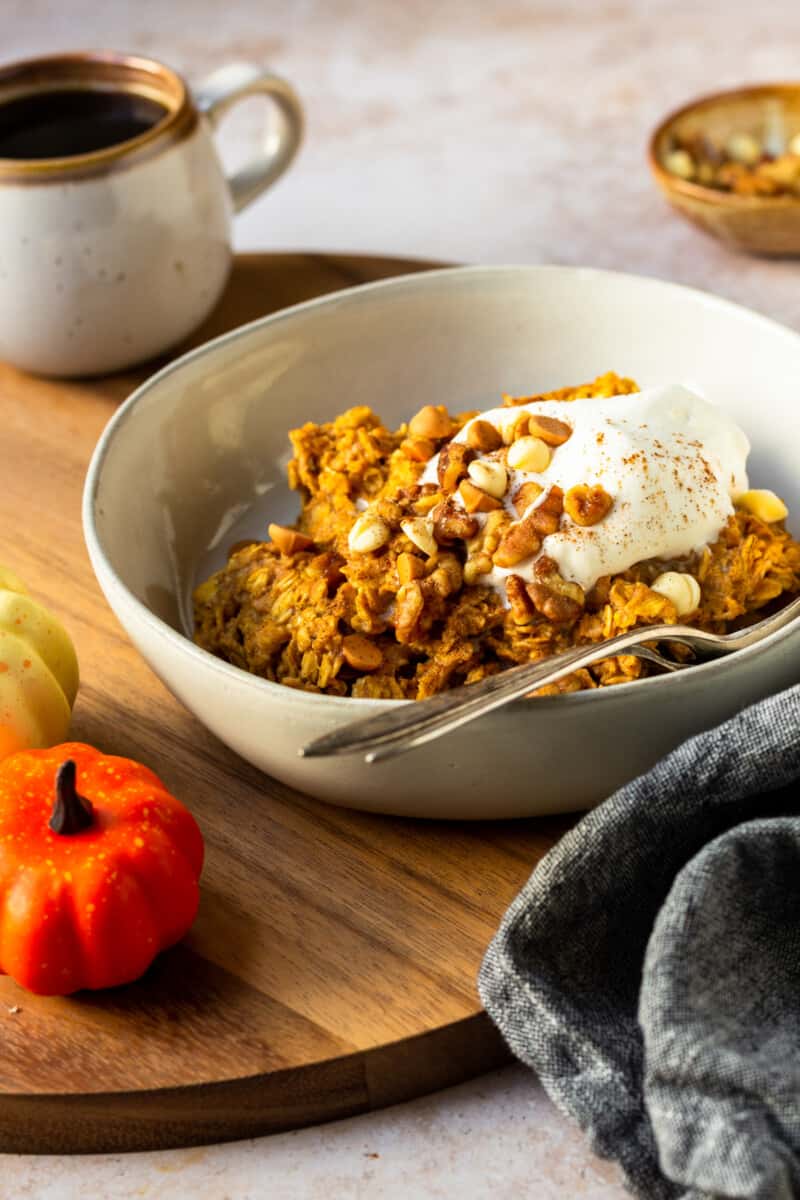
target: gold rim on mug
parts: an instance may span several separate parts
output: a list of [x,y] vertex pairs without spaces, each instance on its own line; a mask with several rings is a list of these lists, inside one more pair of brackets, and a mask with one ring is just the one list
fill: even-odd
[[151,127],[135,137],[91,152],[61,157],[30,159],[0,158],[0,182],[45,182],[106,173],[128,166],[185,138],[196,127],[198,115],[185,82],[179,74],[158,61],[137,55],[129,55],[106,51],[87,51],[49,55],[21,61],[0,68],[0,102],[48,91],[114,90],[139,95],[157,102],[167,110],[164,116]]

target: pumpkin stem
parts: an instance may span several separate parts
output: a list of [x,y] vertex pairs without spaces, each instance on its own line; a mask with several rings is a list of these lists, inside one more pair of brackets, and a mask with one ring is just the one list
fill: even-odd
[[76,763],[72,760],[67,760],[58,769],[55,786],[56,798],[49,822],[49,828],[58,835],[68,835],[75,834],[89,827],[93,821],[93,808],[91,802],[76,791]]

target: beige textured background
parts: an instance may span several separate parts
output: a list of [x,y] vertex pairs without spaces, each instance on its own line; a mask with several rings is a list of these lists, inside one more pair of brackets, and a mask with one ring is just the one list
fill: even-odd
[[[800,328],[800,262],[761,262],[730,253],[671,215],[650,183],[643,157],[647,132],[663,112],[696,94],[741,82],[800,76],[800,3],[789,0],[529,0],[35,0],[0,0],[4,59],[63,48],[107,46],[152,54],[182,69],[192,81],[231,58],[266,61],[296,84],[308,109],[308,141],[292,173],[237,222],[236,245],[243,249],[293,248],[383,252],[478,262],[559,262],[600,266],[662,276],[718,292]],[[621,1200],[617,1169],[592,1158],[576,1130],[553,1109],[534,1080],[517,1067],[474,1083],[382,1114],[251,1143],[156,1155],[37,1160],[0,1156],[0,1200],[141,1197],[251,1200],[410,1200],[445,1197]],[[251,102],[224,129],[226,159],[240,159],[259,127],[263,112]]]

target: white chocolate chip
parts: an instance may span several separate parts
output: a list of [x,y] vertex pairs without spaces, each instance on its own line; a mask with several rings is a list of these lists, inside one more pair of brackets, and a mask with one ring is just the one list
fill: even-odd
[[512,469],[537,473],[543,472],[549,464],[551,457],[551,450],[543,440],[534,436],[524,436],[512,443],[507,453],[507,462]]
[[754,166],[762,157],[762,147],[756,138],[749,134],[743,133],[738,133],[733,135],[726,141],[725,150],[728,156],[735,161],[748,166]]
[[349,533],[348,540],[348,545],[351,552],[360,553],[368,553],[378,549],[385,545],[390,537],[390,530],[381,518],[370,512],[366,511],[356,519]]
[[415,546],[428,556],[436,554],[438,550],[438,545],[433,534],[433,523],[431,519],[418,517],[404,520],[399,523],[403,532]]
[[670,173],[683,179],[689,180],[692,179],[695,173],[695,164],[690,154],[686,150],[678,149],[667,154],[664,159],[664,165]]
[[691,574],[669,571],[658,576],[650,585],[651,589],[671,601],[675,608],[678,617],[683,617],[696,610],[700,604],[701,596],[701,589],[696,579]]
[[505,494],[508,484],[508,477],[506,469],[502,462],[494,460],[475,460],[468,465],[468,473],[471,480],[479,489],[494,498],[499,499]]
[[772,523],[780,521],[786,518],[788,514],[787,506],[775,493],[768,489],[752,489],[738,496],[735,502],[737,506],[744,509],[766,523]]

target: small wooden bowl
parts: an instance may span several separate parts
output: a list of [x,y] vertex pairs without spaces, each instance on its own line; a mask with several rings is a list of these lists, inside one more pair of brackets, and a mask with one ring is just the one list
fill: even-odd
[[748,133],[762,141],[777,103],[782,111],[788,139],[800,130],[800,84],[787,83],[750,86],[714,94],[695,100],[666,117],[651,136],[648,150],[649,162],[657,183],[673,207],[691,222],[727,243],[748,252],[772,256],[800,255],[800,196],[752,197],[718,190],[685,180],[669,172],[663,164],[675,137],[689,138],[702,132],[721,145],[734,133]]

